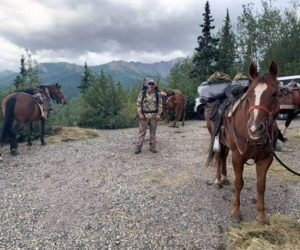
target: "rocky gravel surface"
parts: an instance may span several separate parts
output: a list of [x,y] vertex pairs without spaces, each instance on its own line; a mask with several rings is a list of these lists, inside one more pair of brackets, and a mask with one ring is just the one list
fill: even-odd
[[[230,225],[229,213],[233,198],[233,185],[225,186],[219,190],[210,185],[214,175],[214,167],[204,168],[209,138],[204,121],[188,121],[185,127],[171,128],[165,125],[159,125],[157,136],[159,153],[153,155],[146,140],[142,154],[134,155],[134,143],[137,137],[138,128],[117,130],[101,130],[99,138],[81,141],[62,142],[41,147],[37,141],[30,149],[25,145],[20,145],[21,154],[15,157],[9,156],[7,146],[3,148],[4,161],[0,165],[0,249],[224,249],[224,234]],[[268,214],[280,213],[300,218],[300,184],[298,178],[281,177],[282,167],[278,173],[270,171],[267,182],[266,203]],[[255,185],[255,173],[253,166],[247,166],[245,172],[245,187],[242,193],[242,200],[241,210],[245,221],[254,221],[256,216],[255,201],[256,190]],[[283,159],[299,165],[300,146],[279,154]],[[292,123],[292,130],[300,129],[300,119]],[[232,184],[233,174],[229,170],[229,177]]]

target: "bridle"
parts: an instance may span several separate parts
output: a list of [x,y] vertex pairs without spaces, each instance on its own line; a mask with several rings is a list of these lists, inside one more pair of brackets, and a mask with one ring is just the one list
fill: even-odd
[[249,113],[255,110],[256,109],[261,110],[268,114],[268,116],[273,116],[274,114],[275,113],[271,111],[267,108],[262,105],[251,105],[248,110]]
[[[266,107],[262,105],[251,105],[248,109],[248,114],[257,109],[262,111],[266,113],[268,117],[265,122],[266,132],[264,136],[263,136],[259,139],[251,139],[251,138],[247,136],[246,138],[239,133],[236,128],[234,120],[234,114],[232,114],[231,119],[229,121],[231,124],[234,140],[238,150],[241,155],[243,155],[247,152],[248,145],[255,146],[269,145],[273,152],[272,137],[269,133],[269,126],[272,125],[274,120],[275,120],[279,110],[279,99],[277,96],[273,107],[272,111]],[[246,95],[239,105],[241,105],[244,100],[246,100],[246,110],[249,105],[249,97],[247,92]],[[241,148],[240,141],[242,141],[246,144],[243,150]]]

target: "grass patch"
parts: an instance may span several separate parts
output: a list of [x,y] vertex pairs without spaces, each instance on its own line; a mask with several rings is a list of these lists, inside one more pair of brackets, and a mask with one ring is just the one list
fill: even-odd
[[243,223],[235,227],[230,227],[228,232],[226,236],[226,249],[243,250],[277,250],[286,249],[293,250],[300,249],[300,223],[294,219],[284,215],[277,214],[270,216],[270,225],[261,225],[256,222],[251,222]]
[[47,138],[47,143],[52,143],[63,142],[81,140],[99,137],[100,135],[99,131],[95,129],[88,129],[76,127],[62,127],[54,129],[55,135],[51,136]]

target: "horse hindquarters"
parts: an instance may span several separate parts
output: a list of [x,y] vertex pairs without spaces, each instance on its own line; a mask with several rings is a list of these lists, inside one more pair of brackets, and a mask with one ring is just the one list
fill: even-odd
[[14,119],[15,121],[14,112],[16,103],[16,99],[15,97],[11,97],[5,104],[5,117],[1,134],[1,144],[4,144],[6,138],[9,137],[10,143],[11,154],[17,154],[17,147],[16,136],[18,128],[18,124],[17,123],[15,128],[13,128]]

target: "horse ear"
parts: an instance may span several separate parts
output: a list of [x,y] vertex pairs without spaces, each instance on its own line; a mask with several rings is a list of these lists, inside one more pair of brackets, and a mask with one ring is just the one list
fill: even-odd
[[61,84],[57,83],[56,82],[56,87],[61,88]]
[[258,76],[258,72],[256,66],[255,67],[254,63],[251,63],[249,67],[249,71],[250,79],[252,80]]
[[278,72],[278,68],[276,62],[274,61],[272,61],[270,66],[269,69],[269,73],[270,73],[276,77],[277,77]]

